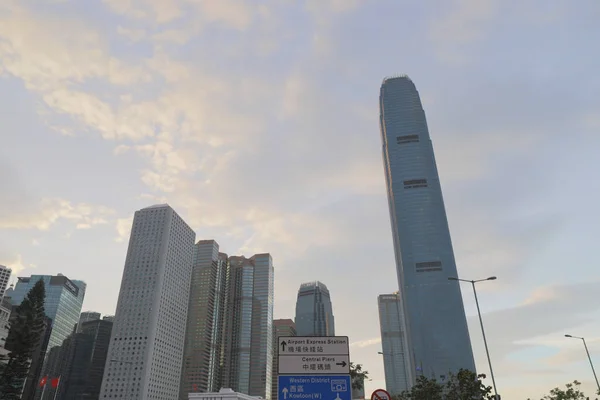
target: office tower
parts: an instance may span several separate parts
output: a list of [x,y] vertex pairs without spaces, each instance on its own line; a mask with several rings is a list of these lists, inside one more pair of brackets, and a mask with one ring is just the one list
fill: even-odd
[[77,331],[80,332],[81,325],[85,322],[97,320],[99,320],[101,316],[101,314],[97,312],[91,311],[85,311],[80,314],[80,316],[78,324]]
[[282,337],[296,336],[296,329],[294,321],[291,319],[278,319],[273,321],[273,358],[271,400],[277,400],[278,392],[278,369],[279,365],[278,360],[278,354],[279,338]]
[[74,333],[64,340],[62,345],[49,350],[47,361],[42,375],[49,378],[60,377],[60,384],[58,388],[54,388],[49,385],[45,387],[38,387],[36,399],[43,400],[56,399],[69,400],[78,400],[83,398],[98,399],[109,345],[112,326],[112,322],[99,320],[94,320],[83,323],[80,327],[80,331]]
[[215,392],[220,389],[223,361],[223,336],[224,320],[226,309],[228,269],[227,255],[219,253],[219,244],[213,240],[201,240],[196,244],[195,249],[189,301],[186,337],[180,399],[187,400],[189,392]]
[[9,351],[5,349],[6,341],[10,329],[9,322],[12,310],[10,303],[0,300],[0,362],[3,362],[2,356],[8,355]]
[[330,294],[325,284],[315,281],[316,282],[305,283],[301,284],[297,298],[295,323],[298,336],[335,336],[334,319]]
[[185,333],[194,248],[195,233],[171,207],[165,204],[145,208],[135,213],[128,248],[102,386],[100,399],[152,400],[173,400],[178,399],[185,338]]
[[397,292],[393,294],[384,294],[378,296],[378,303],[381,335],[382,353],[384,364],[386,386],[386,390],[393,395],[397,395],[410,388],[410,383],[408,374],[410,367],[406,345],[406,337],[403,322],[404,320],[400,293]]
[[475,367],[460,288],[457,282],[448,281],[448,277],[458,276],[434,153],[419,95],[413,83],[406,75],[384,79],[380,94],[380,118],[383,155],[397,272],[411,362],[410,379],[414,381],[413,372],[443,380],[450,371],[455,372],[462,368],[474,371]]
[[107,358],[113,324],[113,321],[103,320],[92,320],[82,324],[81,329],[81,333],[91,337],[92,343],[92,350],[85,362],[87,368],[83,371],[84,383],[81,398],[95,399],[99,398],[104,371]]
[[12,294],[11,302],[15,306],[20,305],[23,300],[36,283],[40,280],[44,281],[46,296],[44,306],[46,316],[52,320],[52,331],[49,340],[48,349],[62,344],[63,340],[69,336],[78,322],[86,290],[86,285],[83,281],[75,280],[71,280],[59,273],[57,276],[45,275],[33,275],[29,277],[19,277],[16,285]]
[[253,396],[258,396],[270,400],[272,384],[272,359],[273,355],[272,332],[274,273],[272,259],[270,254],[257,254],[249,258],[235,256],[229,258],[229,268],[230,278],[228,284],[228,300],[225,329],[226,334],[225,347],[225,366],[222,387],[229,387],[236,391]]
[[0,265],[0,302],[3,298],[8,285],[12,270],[6,266]]
[[114,315],[110,315],[102,317],[102,320],[105,321],[114,322]]

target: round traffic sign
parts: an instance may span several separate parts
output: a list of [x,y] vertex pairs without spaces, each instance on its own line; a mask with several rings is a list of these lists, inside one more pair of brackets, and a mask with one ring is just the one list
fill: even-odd
[[371,396],[371,400],[392,400],[390,393],[383,389],[378,389],[374,391]]

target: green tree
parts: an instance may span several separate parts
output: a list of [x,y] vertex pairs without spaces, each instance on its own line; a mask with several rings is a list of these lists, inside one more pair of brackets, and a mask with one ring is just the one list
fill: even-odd
[[567,383],[565,386],[565,389],[557,388],[552,389],[549,394],[544,396],[541,400],[584,400],[589,399],[580,389],[581,383],[576,380],[571,383]]
[[28,373],[32,355],[38,345],[44,330],[45,316],[44,304],[45,298],[45,285],[41,279],[34,286],[19,306],[15,310],[16,315],[10,324],[10,329],[5,346],[9,352],[8,361],[0,377],[0,392],[3,400],[19,400]]
[[456,375],[450,374],[449,378],[445,384],[440,383],[435,379],[430,379],[424,376],[419,376],[415,385],[408,391],[394,397],[394,400],[468,400],[474,399],[483,400],[493,400],[492,387],[484,385],[482,382],[486,375],[477,375],[472,371],[461,369]]
[[369,375],[368,371],[362,369],[362,364],[355,364],[350,361],[350,373],[352,388],[354,390],[359,390],[363,389],[365,380],[368,380],[368,375]]
[[395,396],[395,400],[443,400],[443,386],[434,379],[430,379],[424,376],[418,376],[415,384],[410,391],[406,391],[399,395]]
[[481,399],[488,400],[494,399],[492,392],[492,387],[484,385],[482,381],[487,376],[483,374],[478,375],[470,370],[462,369],[455,375],[451,374],[445,388],[446,395],[445,400]]

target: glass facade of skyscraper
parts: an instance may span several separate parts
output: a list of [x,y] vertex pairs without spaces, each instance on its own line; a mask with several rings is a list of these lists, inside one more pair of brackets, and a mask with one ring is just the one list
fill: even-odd
[[300,287],[297,298],[295,323],[298,336],[335,336],[334,318],[330,293],[326,285],[320,282],[316,281],[315,282],[303,283]]
[[236,391],[254,396],[258,396],[270,400],[272,383],[273,331],[272,331],[274,280],[273,262],[270,254],[257,254],[249,258],[235,256],[229,258],[230,274],[228,285],[228,299],[226,321],[224,332],[226,336],[225,347],[225,364],[223,382],[223,387],[230,387]]
[[457,276],[457,271],[433,148],[418,91],[412,81],[406,75],[384,79],[380,93],[380,118],[383,156],[400,294],[401,294],[407,334],[407,343],[410,356],[411,372],[444,380],[450,371],[456,372],[460,367],[475,371],[473,356],[460,288],[457,282],[448,281],[448,277]]
[[381,341],[384,364],[386,386],[386,390],[393,395],[397,395],[410,388],[410,379],[409,375],[410,369],[407,350],[401,299],[399,293],[393,294],[386,294],[378,296],[378,304],[381,334]]
[[48,345],[48,350],[56,346],[60,346],[65,339],[73,332],[79,320],[86,289],[86,285],[83,281],[73,280],[73,281],[62,275],[55,276],[45,275],[33,275],[30,277],[19,277],[16,285],[12,294],[11,301],[13,305],[19,305],[37,282],[41,279],[45,285],[46,297],[44,306],[46,315],[52,320],[52,331]]

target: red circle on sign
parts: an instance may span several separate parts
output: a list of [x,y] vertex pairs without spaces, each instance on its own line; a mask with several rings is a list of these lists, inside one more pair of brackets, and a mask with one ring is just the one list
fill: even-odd
[[383,389],[378,389],[374,391],[371,396],[371,400],[392,400],[390,393]]

